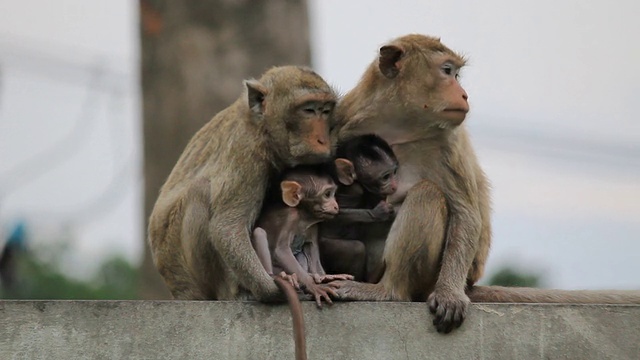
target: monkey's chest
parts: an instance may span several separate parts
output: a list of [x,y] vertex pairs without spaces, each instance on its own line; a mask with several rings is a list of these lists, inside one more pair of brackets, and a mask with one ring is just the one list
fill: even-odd
[[303,249],[305,242],[305,237],[301,234],[296,234],[291,242],[290,247],[293,254],[295,256],[303,251]]

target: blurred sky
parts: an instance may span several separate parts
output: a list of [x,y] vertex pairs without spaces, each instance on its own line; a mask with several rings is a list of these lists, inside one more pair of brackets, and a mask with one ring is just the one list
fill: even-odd
[[[494,237],[488,273],[507,263],[543,273],[550,286],[568,288],[640,288],[640,124],[635,107],[640,96],[640,3],[635,1],[418,1],[361,1],[310,0],[314,68],[343,93],[353,87],[381,44],[394,37],[413,32],[440,36],[445,44],[470,58],[461,81],[469,94],[472,110],[467,122],[482,165],[493,183]],[[65,269],[79,277],[88,274],[106,254],[122,254],[132,261],[139,261],[142,250],[142,192],[140,100],[138,62],[137,1],[35,0],[0,0],[0,224],[6,233],[20,217],[29,220],[35,243],[72,237],[72,250]]]

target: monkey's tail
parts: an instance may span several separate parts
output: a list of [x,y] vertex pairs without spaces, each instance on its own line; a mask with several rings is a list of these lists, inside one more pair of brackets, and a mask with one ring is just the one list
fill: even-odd
[[305,330],[303,313],[301,303],[295,290],[289,282],[276,276],[274,279],[279,288],[285,293],[291,313],[294,333],[295,355],[295,360],[307,360],[306,345]]
[[634,290],[571,290],[543,289],[520,287],[480,286],[474,286],[466,292],[472,302],[520,303],[564,303],[587,304],[640,304],[640,291]]

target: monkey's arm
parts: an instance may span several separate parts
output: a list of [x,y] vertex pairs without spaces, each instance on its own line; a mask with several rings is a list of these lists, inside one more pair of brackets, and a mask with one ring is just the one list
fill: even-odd
[[481,230],[479,238],[477,251],[467,278],[467,282],[469,286],[475,284],[483,275],[486,261],[488,257],[491,243],[492,230],[491,219],[491,202],[489,193],[490,189],[488,180],[482,170],[477,168],[479,208],[481,221]]
[[273,255],[273,261],[288,274],[296,274],[299,280],[302,284],[306,284],[311,281],[311,277],[305,269],[304,270],[293,254],[291,249],[291,245],[295,235],[297,222],[298,220],[293,212],[291,212],[286,214],[286,219],[271,235],[271,241],[275,241]]
[[434,323],[440,331],[447,333],[455,327],[460,326],[466,315],[466,311],[470,301],[465,293],[466,279],[477,249],[481,226],[481,218],[477,207],[467,201],[462,201],[462,195],[449,198],[450,215],[445,238],[445,247],[443,253],[440,273],[434,289],[428,299],[430,309],[435,315]]
[[320,256],[318,244],[318,227],[319,226],[315,225],[306,231],[306,237],[307,240],[304,245],[303,250],[307,255],[309,260],[309,272],[321,275],[326,275],[325,271],[322,266],[320,260]]
[[[317,306],[322,308],[322,299],[331,305],[332,301],[329,295],[336,296],[333,286],[324,284],[317,284],[315,278],[304,269],[296,259],[291,250],[291,242],[296,234],[295,231],[297,225],[295,221],[286,221],[284,225],[280,227],[277,236],[277,243],[274,252],[274,262],[281,267],[286,273],[296,274],[300,284],[304,285],[304,291],[314,297]],[[307,251],[308,244],[305,244],[302,250]],[[305,233],[305,236],[309,235]]]
[[[224,263],[233,273],[237,278],[241,286],[249,290],[258,301],[272,301],[279,298],[281,294],[278,288],[263,266],[252,246],[249,230],[256,216],[255,204],[261,203],[261,196],[264,192],[257,191],[253,192],[242,191],[246,189],[259,189],[264,188],[263,184],[254,182],[249,184],[238,181],[243,187],[238,186],[226,190],[230,194],[245,194],[244,200],[239,196],[224,196],[215,193],[217,189],[211,188],[212,208],[216,210],[209,223],[210,238]],[[249,195],[254,198],[246,199]]]
[[361,222],[365,223],[378,221],[373,213],[371,209],[344,209],[340,208],[338,215],[334,219],[335,221],[339,221],[344,223]]
[[345,209],[341,208],[335,220],[345,223],[359,222],[368,223],[391,220],[396,216],[392,206],[385,201],[381,201],[372,209]]
[[317,225],[315,225],[307,231],[307,237],[308,241],[305,243],[304,250],[309,259],[309,270],[316,284],[331,282],[335,280],[353,280],[354,276],[347,274],[339,274],[327,275],[320,261],[320,254],[318,242],[319,242],[318,229]]
[[273,275],[273,269],[270,250],[269,249],[268,240],[266,232],[262,227],[256,227],[253,232],[252,240],[252,244],[260,261],[268,274]]

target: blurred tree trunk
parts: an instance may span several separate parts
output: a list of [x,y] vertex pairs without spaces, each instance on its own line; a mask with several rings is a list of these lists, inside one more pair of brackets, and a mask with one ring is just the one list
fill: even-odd
[[[242,93],[242,79],[257,77],[271,66],[288,64],[309,65],[310,52],[307,9],[305,0],[282,0],[260,1],[238,0],[140,0],[140,6],[144,140],[145,218],[146,220],[156,200],[160,188],[192,135],[218,112],[232,103]],[[144,299],[167,299],[169,295],[154,266],[145,240],[145,252],[140,281],[140,297]]]

